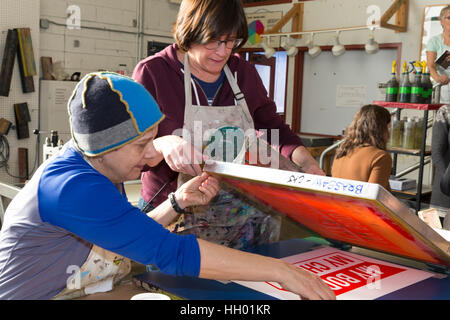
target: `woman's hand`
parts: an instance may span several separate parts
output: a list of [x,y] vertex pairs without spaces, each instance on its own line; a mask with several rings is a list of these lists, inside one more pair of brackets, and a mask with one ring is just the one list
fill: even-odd
[[202,152],[196,149],[189,143],[180,137],[173,135],[166,135],[158,138],[154,140],[154,147],[164,158],[169,167],[174,171],[184,173],[193,176],[201,175],[202,171],[200,165],[203,160]]
[[450,79],[445,75],[439,75],[436,80],[436,81],[442,85],[445,85],[449,83],[450,81]]
[[197,205],[205,205],[209,203],[212,198],[216,195],[219,189],[219,185],[218,180],[206,173],[204,173],[200,176],[197,176],[182,185],[175,193],[175,198],[179,206],[183,209],[190,206]]
[[335,300],[336,298],[334,293],[327,284],[324,283],[320,277],[314,274],[299,267],[286,263],[285,267],[290,271],[283,272],[283,280],[279,282],[282,287],[286,290],[297,294],[303,298],[311,300]]
[[296,164],[301,167],[302,170],[306,173],[320,175],[326,175],[323,171],[319,166],[317,162],[312,156],[307,149],[303,146],[299,146],[293,151],[292,156],[292,161]]
[[426,52],[427,60],[427,64],[430,71],[430,76],[437,82],[442,85],[447,85],[450,81],[450,80],[446,75],[442,75],[437,72],[436,65],[435,61],[437,57],[437,53],[434,51],[428,51]]

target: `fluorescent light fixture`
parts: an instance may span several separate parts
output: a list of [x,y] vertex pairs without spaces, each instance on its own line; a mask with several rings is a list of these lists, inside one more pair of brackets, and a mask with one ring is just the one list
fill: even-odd
[[314,44],[313,37],[314,39],[314,33],[311,33],[311,38],[307,43],[307,47],[309,48],[308,53],[312,58],[314,58],[318,56],[321,52],[322,51],[320,47]]
[[289,37],[285,38],[285,41],[282,47],[285,49],[287,56],[293,57],[294,56],[298,53],[298,49],[292,42],[290,37],[288,36]]
[[275,53],[275,49],[271,47],[268,45],[269,39],[267,38],[261,42],[261,45],[265,51],[265,53],[264,53],[267,59],[271,58]]
[[339,37],[340,31],[337,31],[335,36],[334,39],[334,45],[332,48],[332,54],[335,56],[339,56],[345,53],[345,48],[339,41]]
[[368,41],[365,46],[365,51],[369,54],[373,54],[379,51],[379,46],[377,42],[375,41],[374,37],[373,30],[371,30]]

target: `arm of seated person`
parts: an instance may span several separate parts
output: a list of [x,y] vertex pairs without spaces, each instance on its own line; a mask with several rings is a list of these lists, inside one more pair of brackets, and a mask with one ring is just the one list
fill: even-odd
[[434,80],[442,85],[444,85],[448,84],[450,80],[449,79],[446,75],[439,74],[437,70],[435,61],[437,57],[437,53],[433,51],[428,51],[426,52],[427,58],[427,64],[430,71],[431,76]]
[[[197,176],[182,185],[175,193],[175,200],[181,209],[185,209],[187,207],[195,205],[205,205],[209,203],[212,198],[216,195],[219,189],[218,181],[214,178],[206,173],[204,173],[200,176]],[[147,215],[165,227],[171,223],[176,218],[178,214],[173,208],[168,198],[167,200],[151,211],[147,213]]]
[[299,146],[293,151],[292,156],[292,161],[296,164],[306,173],[320,175],[325,175],[325,174],[317,162],[307,149],[303,146]]
[[375,183],[379,184],[385,188],[389,191],[391,191],[389,184],[389,178],[391,173],[392,167],[392,159],[389,154],[385,153],[375,159],[372,165],[372,169],[369,177],[368,182]]

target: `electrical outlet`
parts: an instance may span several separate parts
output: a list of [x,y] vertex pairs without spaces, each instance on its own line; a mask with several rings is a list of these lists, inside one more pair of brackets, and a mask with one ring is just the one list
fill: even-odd
[[41,18],[40,21],[40,28],[43,29],[48,29],[49,27],[49,21],[50,20],[46,19]]

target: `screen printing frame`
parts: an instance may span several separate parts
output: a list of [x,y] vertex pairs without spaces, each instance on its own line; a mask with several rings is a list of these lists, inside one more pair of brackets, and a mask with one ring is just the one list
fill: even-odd
[[[237,190],[241,196],[249,202],[265,212],[274,215],[283,214],[310,230],[327,239],[389,254],[423,262],[430,265],[436,265],[444,268],[448,273],[450,266],[450,243],[420,219],[409,208],[378,184],[329,177],[262,167],[214,161],[207,161],[203,170],[214,176],[218,177],[225,188]],[[306,224],[301,214],[295,214],[284,212],[276,205],[270,204],[261,194],[257,195],[251,193],[251,186],[266,187],[276,190],[284,190],[289,193],[296,192],[327,198],[332,197],[338,201],[351,201],[355,200],[376,209],[374,216],[388,222],[407,241],[411,239],[413,244],[423,251],[425,258],[421,255],[395,251],[385,247],[382,248],[374,241],[361,244],[341,237],[331,237],[320,229],[321,226]],[[282,202],[282,197],[278,200]]]

